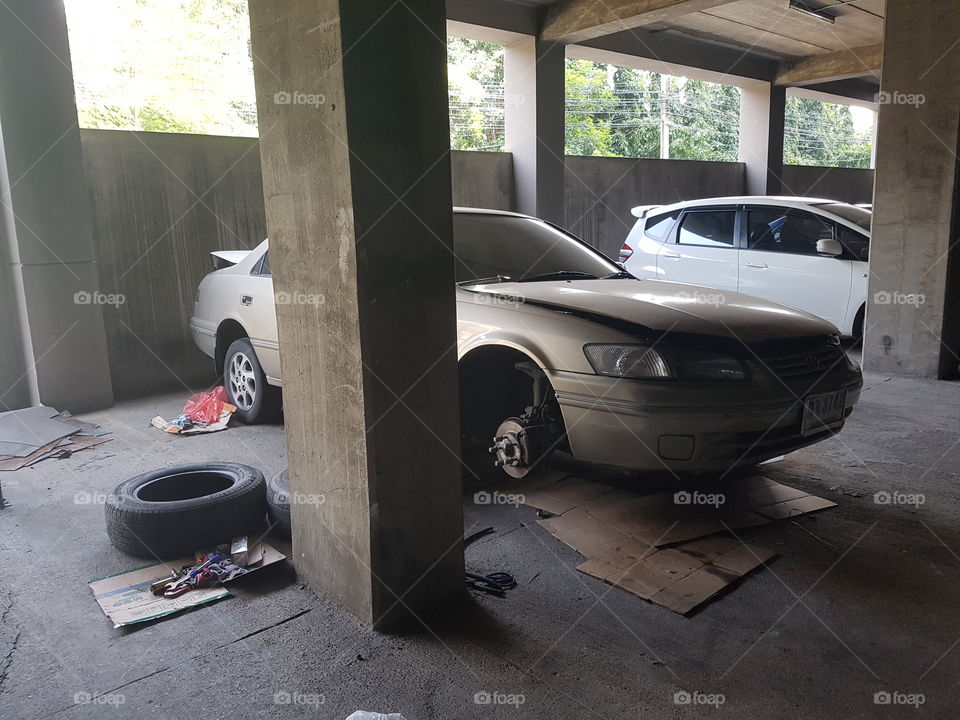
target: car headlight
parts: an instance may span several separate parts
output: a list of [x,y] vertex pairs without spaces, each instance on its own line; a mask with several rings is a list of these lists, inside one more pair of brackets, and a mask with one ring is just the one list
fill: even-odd
[[655,348],[645,345],[620,345],[593,344],[584,346],[584,352],[596,374],[633,379],[676,379],[694,381],[709,381],[746,380],[747,373],[742,363],[734,357],[725,354],[680,348]]
[[635,379],[668,378],[674,377],[661,354],[649,346],[641,345],[616,345],[595,344],[584,346],[584,352],[596,374]]

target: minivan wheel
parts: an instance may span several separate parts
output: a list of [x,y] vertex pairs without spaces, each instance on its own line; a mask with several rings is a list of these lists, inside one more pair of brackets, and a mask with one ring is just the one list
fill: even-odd
[[248,338],[240,338],[232,343],[227,350],[224,362],[224,384],[229,402],[237,407],[235,417],[245,424],[254,424],[272,419],[276,416],[280,406],[280,392],[278,388],[269,385],[252,346]]

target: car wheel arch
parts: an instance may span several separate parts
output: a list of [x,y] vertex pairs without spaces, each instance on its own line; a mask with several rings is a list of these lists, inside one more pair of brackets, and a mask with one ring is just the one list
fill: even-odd
[[216,331],[216,340],[214,360],[218,375],[222,375],[224,371],[224,362],[226,358],[226,353],[231,344],[236,340],[250,337],[241,323],[232,318],[227,318],[221,322]]

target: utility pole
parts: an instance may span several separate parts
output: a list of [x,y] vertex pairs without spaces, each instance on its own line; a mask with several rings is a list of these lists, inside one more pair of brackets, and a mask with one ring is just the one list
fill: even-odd
[[660,95],[659,99],[660,111],[660,159],[669,159],[670,155],[669,118],[668,107],[669,79],[667,75],[661,73],[660,78]]

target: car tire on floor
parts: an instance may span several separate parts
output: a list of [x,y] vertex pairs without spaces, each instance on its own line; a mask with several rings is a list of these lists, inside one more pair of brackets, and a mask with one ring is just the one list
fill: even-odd
[[290,502],[288,471],[286,469],[275,474],[268,483],[266,496],[267,502],[267,509],[271,525],[277,532],[287,537],[291,537],[291,525]]
[[105,511],[107,533],[112,544],[122,551],[134,556],[157,559],[191,555],[194,551],[229,542],[233,537],[253,534],[262,529],[266,511],[264,475],[257,469],[241,464],[224,462],[210,462],[169,467],[141,474],[123,482],[107,497]]
[[246,424],[254,424],[277,418],[281,404],[281,392],[279,388],[269,385],[249,338],[240,338],[231,343],[226,352],[223,370],[223,379],[229,402],[237,407],[234,417]]

